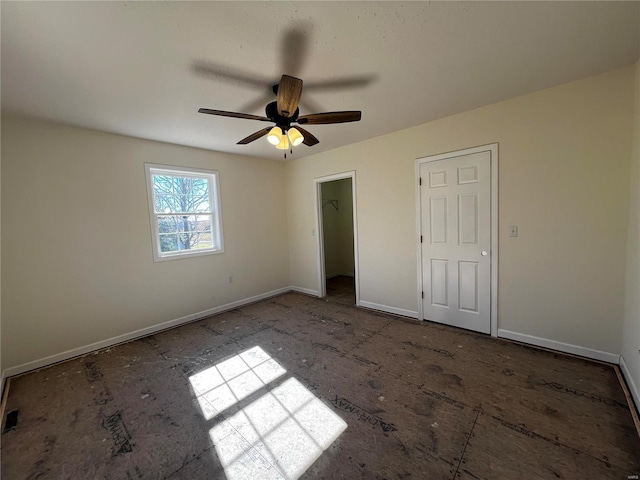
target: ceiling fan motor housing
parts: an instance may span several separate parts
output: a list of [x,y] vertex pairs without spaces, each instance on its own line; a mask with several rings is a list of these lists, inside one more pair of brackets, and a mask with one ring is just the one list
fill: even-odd
[[266,106],[265,111],[267,117],[272,121],[279,127],[284,130],[288,130],[290,127],[292,122],[296,121],[299,115],[299,109],[298,107],[291,117],[285,117],[279,114],[277,108],[277,102],[271,102]]

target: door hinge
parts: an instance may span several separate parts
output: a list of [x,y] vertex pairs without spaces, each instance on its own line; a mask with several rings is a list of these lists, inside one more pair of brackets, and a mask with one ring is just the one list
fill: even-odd
[[420,176],[419,181],[419,185],[422,185],[422,180]]
[[420,239],[420,243],[423,243],[423,237],[421,234]]
[[421,298],[424,299],[424,291],[422,291],[421,294]]

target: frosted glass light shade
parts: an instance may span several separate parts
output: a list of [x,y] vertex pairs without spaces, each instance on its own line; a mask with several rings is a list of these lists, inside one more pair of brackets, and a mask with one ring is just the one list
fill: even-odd
[[289,141],[287,135],[282,135],[281,138],[280,142],[276,145],[276,148],[281,150],[285,150],[289,148]]
[[288,131],[288,136],[290,141],[293,146],[297,146],[301,144],[304,140],[304,136],[295,128],[290,128]]
[[283,138],[283,133],[281,129],[279,127],[275,126],[270,130],[270,131],[267,137],[267,141],[273,145],[278,145],[281,141],[282,136]]

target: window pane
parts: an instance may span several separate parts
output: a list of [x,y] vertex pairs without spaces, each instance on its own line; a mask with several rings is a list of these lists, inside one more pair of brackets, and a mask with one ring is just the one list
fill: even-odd
[[209,181],[205,178],[201,177],[186,177],[152,174],[153,183],[154,203],[154,208],[156,213],[186,212],[211,212],[209,185]]
[[179,232],[180,221],[180,217],[176,216],[158,216],[158,230],[159,234],[175,233]]
[[159,234],[160,246],[160,251],[164,253],[169,252],[178,251],[178,240],[177,235],[173,234]]
[[177,209],[171,211],[186,212],[210,212],[211,210],[209,203],[209,195],[207,191],[205,194],[197,194],[193,192],[177,195],[175,200],[177,207]]
[[174,211],[174,207],[177,203],[174,195],[165,193],[154,194],[154,208],[156,213],[169,213]]
[[152,180],[153,184],[154,194],[165,193],[171,194],[174,193],[173,181],[173,177],[169,175],[152,174]]
[[216,247],[213,241],[213,234],[212,215],[159,215],[157,217],[161,248],[162,252],[210,248]]

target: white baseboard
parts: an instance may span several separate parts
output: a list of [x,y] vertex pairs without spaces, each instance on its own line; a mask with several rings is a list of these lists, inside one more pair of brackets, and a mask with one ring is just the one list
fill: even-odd
[[634,381],[630,371],[629,370],[623,356],[621,354],[620,359],[620,369],[626,381],[628,387],[630,391],[637,409],[640,413],[640,392],[639,387]]
[[151,326],[140,329],[81,347],[72,349],[13,367],[5,369],[2,373],[3,385],[5,378],[48,366],[101,349],[110,347],[156,333],[161,331],[188,323],[252,303],[285,293],[294,289],[294,287],[284,287],[275,290],[233,302]]
[[620,355],[565,343],[547,339],[519,333],[501,329],[498,329],[498,337],[545,348],[575,355],[618,365],[620,360]]
[[291,286],[288,290],[297,292],[313,296],[319,297],[319,291],[295,286]]
[[361,300],[359,304],[362,307],[402,316],[418,319],[418,312],[389,306],[374,303]]

